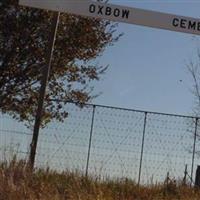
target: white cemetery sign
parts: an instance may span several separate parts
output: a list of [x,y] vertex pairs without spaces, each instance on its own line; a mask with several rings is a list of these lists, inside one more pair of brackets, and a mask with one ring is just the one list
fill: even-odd
[[20,0],[19,3],[21,5],[33,7],[43,9],[61,12],[65,12],[73,14],[104,19],[114,21],[145,26],[162,29],[193,34],[200,35],[200,19],[169,14],[130,7],[126,7],[112,4],[108,4],[104,3],[94,2],[90,0]]

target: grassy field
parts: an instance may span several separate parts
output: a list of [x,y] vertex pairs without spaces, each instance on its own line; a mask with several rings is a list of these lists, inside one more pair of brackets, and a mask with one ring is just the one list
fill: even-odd
[[99,179],[94,177],[89,177],[87,178],[77,172],[73,173],[65,172],[61,174],[48,170],[37,170],[33,173],[28,172],[26,169],[26,164],[22,161],[16,163],[15,159],[10,163],[0,163],[0,200],[163,200],[200,200],[200,190],[178,184],[173,183],[143,187],[139,187],[132,181],[127,179],[119,180],[109,180],[99,181]]

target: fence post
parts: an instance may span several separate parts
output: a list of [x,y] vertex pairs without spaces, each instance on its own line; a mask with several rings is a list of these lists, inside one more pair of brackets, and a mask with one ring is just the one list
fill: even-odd
[[87,161],[86,166],[86,170],[85,175],[87,178],[88,174],[89,164],[90,158],[91,148],[92,138],[93,132],[94,122],[95,110],[96,106],[94,104],[93,106],[92,119],[90,133],[89,141],[88,150]]
[[191,173],[191,181],[190,185],[191,185],[193,181],[193,177],[194,163],[195,156],[196,146],[197,131],[198,122],[198,118],[196,116],[195,121],[195,127],[194,138],[193,149],[192,158]]
[[138,187],[140,184],[141,173],[142,167],[143,155],[144,147],[144,143],[146,128],[147,116],[147,112],[145,112],[144,123],[143,129],[142,144],[141,149],[140,164],[139,168],[138,183]]

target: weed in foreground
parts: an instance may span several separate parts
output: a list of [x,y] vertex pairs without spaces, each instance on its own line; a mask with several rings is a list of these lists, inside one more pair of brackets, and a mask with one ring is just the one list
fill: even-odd
[[177,184],[172,182],[167,184],[160,184],[149,186],[142,186],[138,187],[134,181],[127,179],[108,180],[110,179],[101,180],[97,177],[86,177],[78,171],[72,172],[67,171],[60,173],[46,169],[39,169],[32,173],[27,168],[26,162],[14,159],[10,162],[4,162],[0,164],[0,200],[200,200],[200,190],[192,188],[186,185]]

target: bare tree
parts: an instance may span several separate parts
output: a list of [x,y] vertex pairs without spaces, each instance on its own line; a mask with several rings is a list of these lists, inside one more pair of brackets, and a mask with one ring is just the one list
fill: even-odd
[[199,116],[200,112],[200,49],[197,49],[197,59],[196,61],[192,60],[187,64],[187,68],[192,78],[193,83],[191,91],[195,98],[195,103],[194,112],[196,116]]

